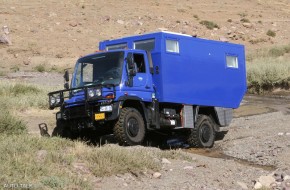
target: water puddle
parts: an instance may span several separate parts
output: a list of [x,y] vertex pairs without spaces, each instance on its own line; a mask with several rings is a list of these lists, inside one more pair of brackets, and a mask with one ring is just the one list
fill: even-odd
[[184,149],[185,152],[187,152],[199,155],[206,156],[206,157],[222,159],[227,160],[232,160],[242,165],[262,169],[268,171],[273,171],[277,168],[275,166],[269,165],[261,165],[254,162],[249,161],[244,159],[237,158],[227,155],[221,150],[216,148],[210,149],[204,149],[190,148],[188,149]]
[[234,117],[243,117],[248,116],[257,115],[274,112],[279,111],[280,111],[285,114],[289,114],[290,113],[289,106],[290,95],[280,96],[268,96],[246,95],[243,100],[242,104],[239,108],[234,110]]

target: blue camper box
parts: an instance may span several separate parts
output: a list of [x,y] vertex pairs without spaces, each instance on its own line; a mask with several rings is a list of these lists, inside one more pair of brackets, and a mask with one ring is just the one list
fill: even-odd
[[198,38],[187,35],[168,32],[156,32],[142,35],[126,37],[118,39],[103,41],[99,43],[99,50],[131,49],[142,49],[151,52],[154,70],[153,79],[153,84],[156,90],[156,98],[161,102],[167,102],[193,105],[214,106],[229,108],[237,108],[239,105],[246,91],[246,79],[245,56],[244,46],[230,43],[210,40]]
[[229,126],[233,115],[233,109],[238,107],[246,91],[245,46],[236,44],[197,38],[187,35],[168,32],[156,32],[147,34],[132,36],[100,42],[98,52],[82,57],[77,60],[70,86],[68,70],[64,76],[66,89],[49,93],[49,104],[50,110],[60,106],[60,111],[56,113],[56,126],[52,134],[68,138],[77,138],[81,131],[93,130],[98,131],[102,134],[109,134],[113,133],[115,138],[120,145],[140,145],[154,132],[161,134],[182,136],[190,146],[210,148],[214,144],[216,133],[223,127]]

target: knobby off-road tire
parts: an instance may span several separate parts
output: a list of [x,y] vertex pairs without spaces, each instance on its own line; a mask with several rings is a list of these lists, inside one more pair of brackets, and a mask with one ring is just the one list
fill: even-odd
[[122,109],[118,120],[115,125],[113,130],[115,138],[120,145],[130,146],[133,145],[141,145],[144,139],[146,130],[143,118],[139,111],[136,109],[128,107]]
[[51,136],[53,137],[56,136],[60,137],[65,138],[73,139],[73,136],[71,131],[70,128],[69,128],[64,120],[57,120],[56,125],[56,126],[53,131]]
[[216,135],[214,127],[214,122],[211,117],[204,115],[198,115],[198,116],[197,120],[195,124],[195,128],[191,129],[190,128],[189,134],[187,139],[187,143],[192,147],[201,148],[209,148],[213,147],[215,139],[215,135]]

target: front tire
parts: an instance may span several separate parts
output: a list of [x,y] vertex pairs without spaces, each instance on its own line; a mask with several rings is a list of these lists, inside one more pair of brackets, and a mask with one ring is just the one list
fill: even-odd
[[215,135],[216,135],[214,127],[214,122],[211,117],[210,117],[206,115],[198,115],[198,116],[197,120],[195,124],[195,128],[191,129],[190,130],[187,140],[187,142],[190,146],[200,148],[209,148],[213,147],[215,139]]
[[72,131],[70,129],[67,125],[67,124],[68,123],[63,120],[57,120],[56,125],[56,126],[53,131],[52,133],[52,137],[56,136],[60,137],[65,138],[73,139]]
[[142,116],[138,110],[134,108],[127,107],[122,109],[119,118],[114,127],[113,132],[114,130],[114,135],[118,143],[121,145],[129,146],[134,145],[141,145],[145,137],[145,133],[146,131],[144,121]]

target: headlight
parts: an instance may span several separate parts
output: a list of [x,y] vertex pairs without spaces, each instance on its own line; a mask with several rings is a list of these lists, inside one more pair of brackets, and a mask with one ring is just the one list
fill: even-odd
[[87,94],[89,98],[92,98],[97,96],[101,96],[102,92],[101,94],[101,89],[97,88],[90,88],[87,90]]
[[49,103],[51,108],[53,108],[59,106],[60,106],[61,100],[60,94],[58,92],[57,94],[53,94],[49,96]]
[[88,89],[88,96],[90,97],[94,97],[95,96],[94,89]]
[[51,105],[55,104],[56,100],[53,96],[51,96],[50,101],[50,105]]
[[108,106],[100,106],[100,112],[112,112],[112,106],[110,105],[106,105]]

